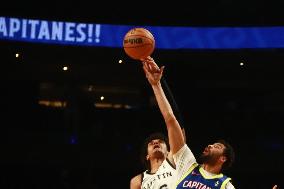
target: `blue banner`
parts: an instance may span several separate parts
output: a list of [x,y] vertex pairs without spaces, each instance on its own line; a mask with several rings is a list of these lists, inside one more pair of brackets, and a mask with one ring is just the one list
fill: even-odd
[[83,23],[56,21],[52,21],[32,19],[0,17],[0,40],[8,40],[28,42],[44,43],[70,45],[96,46],[101,47],[113,47],[122,48],[123,39],[126,33],[131,29],[135,27],[143,27],[149,30],[154,36],[156,44],[156,48],[163,49],[230,49],[253,48],[284,48],[284,27],[172,27],[156,26],[112,25],[92,23]]

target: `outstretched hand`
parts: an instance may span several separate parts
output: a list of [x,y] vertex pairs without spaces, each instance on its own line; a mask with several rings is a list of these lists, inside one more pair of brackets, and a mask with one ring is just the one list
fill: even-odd
[[158,66],[155,62],[153,58],[149,56],[149,57],[146,58],[141,60],[143,64],[143,67],[146,77],[151,85],[157,85],[160,81],[162,77],[164,68],[164,66],[163,65],[160,69]]

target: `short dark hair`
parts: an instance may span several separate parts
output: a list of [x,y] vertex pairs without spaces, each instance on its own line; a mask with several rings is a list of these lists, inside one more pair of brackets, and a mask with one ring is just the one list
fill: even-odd
[[222,166],[222,170],[226,170],[231,167],[233,163],[235,160],[235,153],[233,148],[229,143],[222,139],[220,140],[219,140],[216,142],[223,144],[225,147],[223,154],[227,159]]
[[150,170],[151,168],[150,163],[146,158],[146,157],[148,153],[148,144],[153,140],[158,139],[163,140],[166,144],[168,152],[170,148],[169,145],[168,139],[163,133],[159,132],[157,132],[150,134],[144,141],[144,142],[141,149],[141,158],[140,156],[143,165],[144,165],[147,170]]

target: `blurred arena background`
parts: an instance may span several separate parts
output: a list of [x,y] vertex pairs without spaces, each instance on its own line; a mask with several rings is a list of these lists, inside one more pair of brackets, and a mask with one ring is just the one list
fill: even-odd
[[[12,189],[29,188],[51,189],[56,188],[76,189],[129,188],[129,182],[131,177],[143,171],[139,158],[140,147],[145,137],[153,131],[165,131],[164,122],[156,105],[150,87],[145,78],[139,62],[129,59],[121,48],[96,47],[48,44],[0,40],[1,66],[0,73],[1,91],[1,125],[0,188]],[[284,102],[284,51],[280,48],[267,49],[203,50],[192,49],[170,50],[155,49],[153,57],[159,65],[165,65],[165,77],[175,97],[186,128],[188,143],[197,156],[206,144],[218,138],[226,138],[236,150],[236,161],[233,167],[227,174],[232,177],[235,188],[272,188],[273,183],[283,186],[283,166],[284,136],[283,132]],[[196,2],[165,2],[158,5],[146,1],[133,3],[84,1],[80,2],[40,2],[36,5],[21,1],[1,8],[0,16],[47,20],[123,25],[206,27],[226,26],[231,27],[264,27],[284,25],[283,1],[251,1],[219,0]]]

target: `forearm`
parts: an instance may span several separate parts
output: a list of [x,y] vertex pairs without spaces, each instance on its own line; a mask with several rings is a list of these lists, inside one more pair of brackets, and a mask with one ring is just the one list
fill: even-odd
[[174,97],[168,84],[164,77],[162,78],[160,79],[162,80],[160,80],[166,96],[172,108],[173,112],[181,127],[183,129],[185,125],[184,126],[184,122],[182,118],[181,113],[177,104]]
[[173,154],[175,153],[185,144],[182,131],[180,126],[167,99],[160,82],[159,81],[156,85],[152,85],[153,90],[160,110],[165,121],[167,127],[169,139],[170,147]]
[[171,119],[175,117],[173,113],[173,111],[170,105],[168,100],[167,99],[161,84],[159,81],[156,85],[152,85],[152,88],[157,101],[158,105],[163,117],[164,118],[166,122]]

